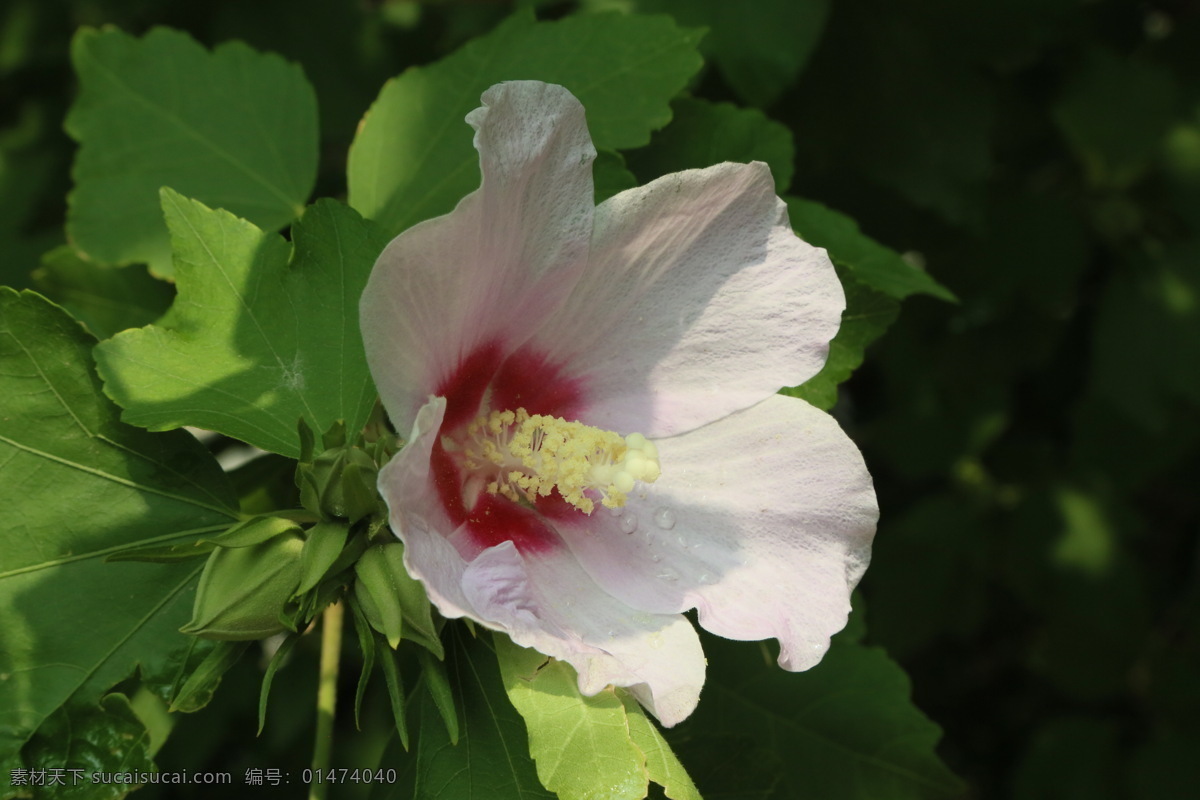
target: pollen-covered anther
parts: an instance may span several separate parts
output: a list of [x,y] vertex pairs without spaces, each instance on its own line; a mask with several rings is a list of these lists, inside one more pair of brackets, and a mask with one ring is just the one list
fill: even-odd
[[530,502],[556,489],[565,500],[588,515],[594,510],[596,499],[607,508],[621,508],[637,482],[653,483],[661,473],[656,446],[639,433],[626,436],[556,417],[528,414],[524,408],[514,411],[494,411],[475,420],[468,429],[471,442],[467,447],[468,466],[473,469],[492,467],[487,492],[516,500],[520,496]]

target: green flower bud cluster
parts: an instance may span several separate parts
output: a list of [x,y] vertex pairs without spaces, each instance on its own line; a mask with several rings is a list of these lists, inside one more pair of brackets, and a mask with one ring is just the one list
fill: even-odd
[[319,452],[313,431],[300,421],[301,455],[294,474],[302,509],[253,516],[214,536],[176,545],[143,547],[117,554],[111,559],[165,562],[208,556],[196,592],[191,619],[181,631],[219,641],[249,641],[287,632],[302,632],[329,603],[346,599],[366,637],[378,635],[394,650],[403,638],[415,641],[441,658],[442,648],[423,586],[409,575],[403,564],[404,549],[387,528],[386,509],[375,486],[379,468],[396,452],[396,442],[385,432],[367,444],[360,435],[351,443],[341,421],[323,434]]
[[338,599],[355,580],[355,565],[375,540],[395,541],[386,530],[385,508],[375,487],[380,462],[390,457],[393,444],[387,437],[367,445],[361,440],[349,443],[344,424],[339,422],[322,436],[320,452],[311,431],[302,420],[299,429],[301,452],[295,478],[303,510],[278,516],[254,516],[204,544],[211,550],[199,583],[191,620],[181,631],[218,640],[252,640],[286,632],[302,632],[325,607]]
[[356,718],[369,672],[376,663],[384,674],[401,740],[407,740],[404,709],[405,695],[396,659],[387,651],[397,649],[403,639],[416,643],[423,668],[437,685],[444,651],[439,637],[441,618],[434,615],[423,586],[409,575],[404,563],[404,547],[387,528],[387,510],[375,486],[379,469],[397,450],[392,435],[370,427],[371,443],[360,435],[351,443],[340,421],[322,436],[319,451],[312,431],[300,421],[301,454],[295,470],[295,483],[302,508],[254,515],[215,536],[175,545],[145,547],[121,552],[110,559],[166,562],[208,556],[197,587],[191,620],[180,630],[215,642],[186,683],[171,698],[171,709],[187,711],[202,706],[249,641],[290,632],[274,652],[264,680],[260,712],[261,728],[270,678],[317,616],[334,602],[344,602],[350,611],[364,659],[355,702]]
[[384,508],[376,487],[379,465],[385,463],[393,452],[394,444],[389,437],[382,437],[370,445],[348,443],[344,424],[338,422],[322,436],[323,450],[317,454],[311,430],[300,421],[301,456],[295,475],[302,505],[322,519],[343,519],[352,525],[369,516],[382,513]]

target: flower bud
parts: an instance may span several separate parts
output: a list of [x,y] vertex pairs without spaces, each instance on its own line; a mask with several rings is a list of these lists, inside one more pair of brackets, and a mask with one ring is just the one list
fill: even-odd
[[380,503],[376,487],[378,469],[372,456],[359,447],[336,444],[339,440],[327,436],[325,443],[333,441],[335,445],[306,461],[302,460],[297,469],[297,481],[303,506],[327,519],[335,517],[348,520],[351,524],[380,510]]
[[218,547],[209,557],[200,579],[191,620],[180,631],[221,640],[247,640],[264,638],[288,629],[279,617],[299,584],[304,539],[296,529],[287,531],[259,544],[237,548]]
[[397,648],[402,637],[419,642],[441,658],[442,650],[432,619],[430,604],[422,585],[409,575],[403,563],[404,547],[400,542],[371,546],[356,563],[356,595],[371,626],[385,635],[391,648]]

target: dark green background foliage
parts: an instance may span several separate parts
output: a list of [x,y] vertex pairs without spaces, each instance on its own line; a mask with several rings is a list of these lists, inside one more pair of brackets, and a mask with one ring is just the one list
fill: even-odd
[[[365,242],[351,269],[360,274],[380,236],[447,209],[476,182],[468,165],[412,205],[404,193],[438,164],[390,164],[382,176],[346,157],[363,113],[375,101],[416,139],[438,121],[410,114],[411,93],[461,90],[463,97],[430,107],[455,125],[477,101],[481,63],[509,58],[513,77],[600,76],[575,91],[608,121],[630,102],[631,119],[597,129],[599,195],[675,170],[729,160],[768,161],[800,235],[828,249],[847,287],[849,307],[825,373],[791,392],[831,410],[865,452],[883,513],[855,624],[813,673],[797,677],[766,666],[757,646],[705,640],[712,673],[697,715],[666,735],[706,798],[911,797],[1166,799],[1190,796],[1200,784],[1200,492],[1200,6],[1194,3],[1049,0],[830,0],[501,2],[6,0],[0,5],[0,284],[42,291],[102,338],[156,321],[172,302],[164,227],[134,245],[110,236],[128,209],[103,205],[123,155],[92,148],[94,106],[76,105],[71,40],[79,26],[112,24],[138,38],[160,24],[185,32],[207,48],[235,39],[299,65],[316,92],[316,107],[293,66],[235,45],[227,57],[266,64],[258,91],[282,105],[268,122],[291,137],[278,162],[257,164],[238,205],[204,193],[230,184],[201,161],[179,193],[254,221],[286,261],[280,231],[315,197],[341,198],[382,227],[376,232],[344,206],[317,206]],[[153,700],[204,659],[208,645],[142,660],[142,678],[100,698],[138,660],[132,651],[95,681],[65,684],[53,704],[22,709],[23,758],[59,763],[64,737],[89,754],[173,770],[303,769],[309,756],[316,644],[306,636],[274,679],[267,726],[254,737],[261,665],[254,648],[230,671],[204,711],[157,719]],[[542,796],[526,752],[521,721],[509,705],[487,644],[456,631],[447,650],[448,683],[458,699],[462,740],[529,797]],[[398,765],[405,787],[456,768],[439,707],[421,690],[409,702],[416,742],[406,756],[396,739],[383,680],[367,685],[359,733],[349,712],[338,718],[335,766]],[[628,78],[634,98],[606,83],[604,53],[553,51],[513,8],[550,20],[609,10],[668,14],[633,40],[610,18],[612,39],[647,55],[646,76]],[[243,510],[267,511],[293,503],[290,462],[272,457],[229,476]],[[119,424],[98,393],[74,395],[114,444],[157,452],[172,443]],[[61,348],[86,387],[89,338],[64,318],[37,317],[29,332],[72,329]],[[219,522],[233,496],[219,477],[196,467],[215,497],[196,526]],[[154,188],[174,166],[159,153],[143,159],[136,179]],[[17,330],[37,308],[8,294],[0,331]],[[75,66],[122,53],[124,38],[89,52],[87,37],[75,41]],[[459,137],[430,157],[470,165],[469,138]],[[412,65],[430,65],[489,32],[460,55],[380,87]],[[304,233],[322,219],[306,216],[290,237],[303,259]],[[399,670],[410,689],[425,680],[410,657]],[[357,676],[359,654],[348,636],[343,671]],[[187,609],[170,607],[157,625],[179,627]],[[157,227],[155,197],[135,209]],[[196,85],[195,108],[222,108]],[[205,796],[193,787],[138,796]],[[479,787],[455,789],[454,797],[491,797]],[[188,578],[190,566],[155,576]]]

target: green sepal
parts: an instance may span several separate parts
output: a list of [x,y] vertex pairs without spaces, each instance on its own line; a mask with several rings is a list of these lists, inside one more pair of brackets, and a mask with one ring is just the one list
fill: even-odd
[[298,422],[298,436],[300,444],[300,449],[299,462],[304,463],[310,463],[315,453],[315,436],[311,427],[302,416]]
[[376,464],[381,465],[385,464],[400,450],[400,442],[394,434],[381,427],[376,432],[377,438],[363,447],[369,453]]
[[341,598],[343,591],[350,581],[350,576],[346,575],[343,580],[326,580],[318,584],[316,588],[306,593],[297,592],[281,614],[280,621],[290,630],[302,630],[329,605]]
[[218,641],[212,648],[171,699],[168,710],[172,712],[195,712],[207,706],[219,685],[224,674],[237,662],[248,645],[248,642]]
[[256,517],[235,525],[219,536],[206,540],[207,543],[224,548],[239,548],[257,545],[293,531],[300,531],[300,525],[292,520],[280,517]]
[[396,660],[396,654],[382,647],[380,658],[380,664],[384,674],[397,731],[402,745],[406,752],[409,748],[409,741],[406,718],[404,689],[401,675]]
[[428,685],[428,690],[439,713],[444,722],[451,744],[457,745],[459,737],[459,722],[449,678],[443,663],[435,658],[427,651],[422,649],[417,651],[422,670]]
[[356,729],[361,730],[360,713],[363,699],[375,658],[375,635],[359,604],[353,595],[348,595],[346,601],[353,615],[354,625],[359,642],[363,658],[363,663],[356,689],[354,711]]
[[221,640],[242,640],[259,639],[288,630],[281,618],[300,578],[303,537],[296,531],[287,532],[255,545],[233,548],[220,547],[211,554],[200,577],[191,621],[179,630],[183,632]]
[[256,735],[261,735],[265,724],[266,712],[270,689],[275,672],[285,663],[296,644],[301,639],[300,635],[293,635],[285,638],[278,648],[276,649],[266,670],[261,685],[258,709],[258,726]]
[[364,451],[356,448],[348,452],[350,456],[349,461],[345,466],[340,484],[343,494],[342,501],[346,511],[345,515],[351,523],[378,512],[380,508],[379,495],[377,487],[378,470],[373,459]]
[[198,540],[170,545],[160,545],[132,548],[120,551],[107,556],[104,560],[108,562],[131,561],[155,563],[174,563],[209,555],[216,546],[211,540]]
[[421,584],[409,575],[403,563],[404,547],[400,542],[370,547],[358,561],[355,568],[357,578],[356,593],[372,626],[386,637],[390,646],[395,650],[407,629],[407,638],[427,648],[441,659],[445,654],[434,625],[429,601]]
[[301,556],[301,579],[294,598],[314,588],[330,572],[330,568],[336,563],[344,548],[349,534],[349,525],[343,522],[319,522],[305,532],[305,541]]
[[324,450],[308,461],[302,460],[298,465],[296,478],[302,505],[325,518],[335,517],[347,519],[351,524],[381,510],[376,485],[378,468],[372,456],[360,447],[345,446],[345,432],[341,425],[336,425],[323,435]]
[[361,556],[368,548],[370,536],[357,535],[350,538],[330,567],[325,572],[329,575],[335,575],[355,565]]
[[[356,581],[354,595],[367,621],[374,630],[382,633],[392,649],[397,647],[400,641],[399,637],[402,630],[396,632],[396,645],[391,644],[391,638],[388,633],[388,628],[391,620],[386,621],[367,584],[360,578]],[[356,573],[360,572],[356,564]],[[403,624],[397,622],[398,627]]]
[[347,443],[347,438],[345,425],[343,420],[338,420],[326,431],[322,435],[322,445],[324,450],[332,450],[345,448]]

